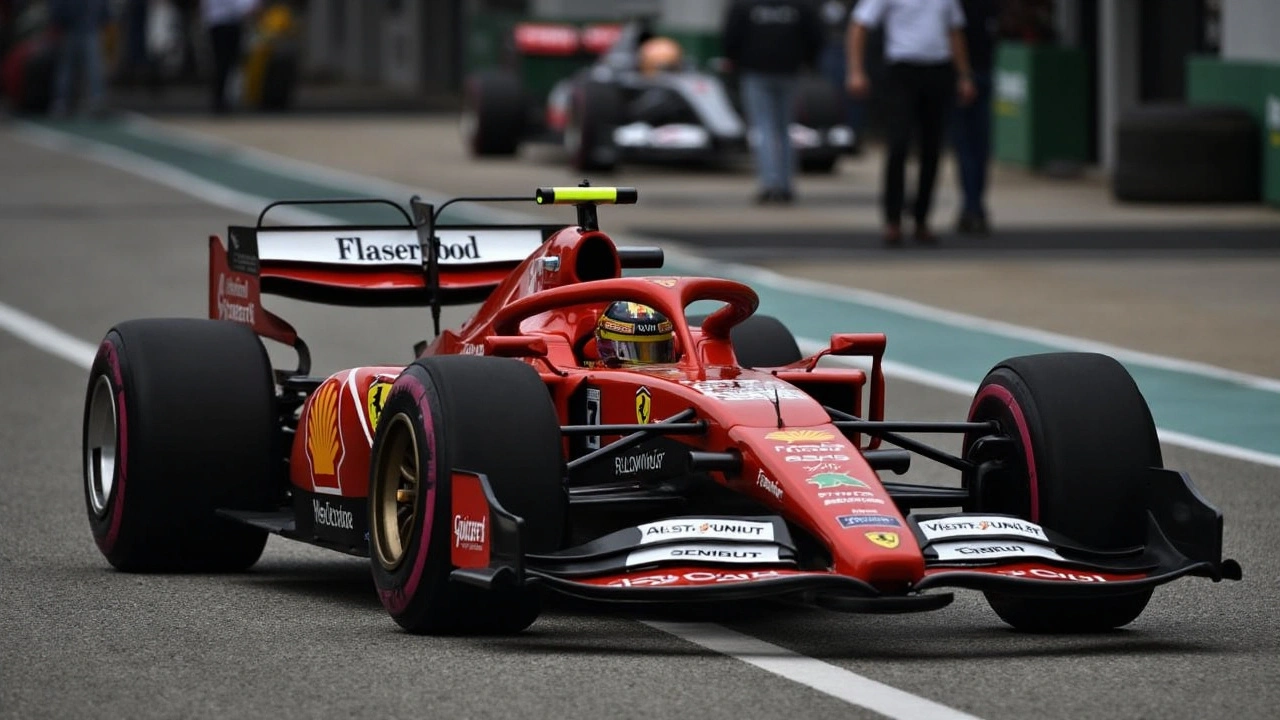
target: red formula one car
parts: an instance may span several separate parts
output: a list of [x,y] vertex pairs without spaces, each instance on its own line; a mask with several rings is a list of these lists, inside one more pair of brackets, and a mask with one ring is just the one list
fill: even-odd
[[[784,596],[855,613],[940,609],[951,601],[950,586],[983,591],[1002,620],[1027,631],[1086,631],[1122,626],[1140,615],[1157,585],[1188,575],[1240,579],[1240,565],[1221,558],[1222,518],[1182,473],[1165,468],[1148,406],[1122,365],[1105,356],[1069,353],[1014,358],[997,365],[983,381],[964,422],[885,421],[882,334],[833,334],[827,349],[805,358],[782,323],[756,314],[757,294],[741,283],[708,277],[624,276],[623,269],[661,267],[661,249],[617,246],[597,225],[597,204],[636,201],[633,188],[539,188],[537,202],[577,205],[577,223],[568,227],[443,225],[437,208],[414,200],[399,226],[236,227],[210,241],[209,318],[124,321],[106,334],[89,377],[84,426],[85,495],[92,535],[109,562],[122,570],[245,570],[259,558],[269,533],[368,558],[381,602],[400,626],[415,632],[514,632],[534,622],[545,590],[597,600],[689,602]],[[262,306],[264,293],[345,305],[420,305],[432,308],[437,334],[407,366],[356,367],[312,378],[308,348],[287,323]],[[604,310],[619,300],[645,306],[668,320],[673,356],[652,365],[604,362],[596,333]],[[956,487],[905,484],[884,476],[907,472],[913,453],[958,470]],[[273,369],[261,338],[292,345],[300,359],[296,370]],[[459,329],[439,331],[442,304],[483,303]],[[958,457],[902,435],[918,432],[963,434]],[[829,356],[862,356],[870,371],[822,359]],[[685,315],[698,300],[716,305],[706,317]]]

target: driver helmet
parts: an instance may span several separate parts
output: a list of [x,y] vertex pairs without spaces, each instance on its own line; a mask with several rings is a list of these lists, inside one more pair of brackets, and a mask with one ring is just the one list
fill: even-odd
[[595,331],[598,353],[601,361],[607,365],[643,365],[659,363],[669,363],[674,361],[674,331],[672,322],[665,316],[649,306],[633,302],[619,301],[609,305],[599,318]]
[[675,71],[680,69],[683,61],[683,53],[680,45],[669,37],[654,37],[641,44],[639,51],[639,67],[643,75],[650,76],[665,71]]

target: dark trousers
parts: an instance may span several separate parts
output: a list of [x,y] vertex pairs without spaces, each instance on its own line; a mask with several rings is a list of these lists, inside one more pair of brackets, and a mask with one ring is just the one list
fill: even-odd
[[886,114],[888,149],[883,186],[883,212],[886,225],[900,225],[903,210],[906,161],[913,133],[919,136],[919,172],[913,216],[919,227],[926,224],[930,212],[941,147],[953,97],[954,73],[949,63],[937,64],[892,63],[888,66],[886,76]]
[[975,73],[973,80],[976,91],[976,97],[973,103],[957,108],[954,114],[953,131],[953,140],[963,198],[963,213],[974,218],[986,218],[985,196],[991,147],[991,118],[992,76],[986,73]]
[[242,28],[240,22],[210,26],[209,31],[212,53],[214,62],[212,107],[215,113],[224,113],[230,109],[227,97],[227,84],[232,71],[239,60],[241,52]]

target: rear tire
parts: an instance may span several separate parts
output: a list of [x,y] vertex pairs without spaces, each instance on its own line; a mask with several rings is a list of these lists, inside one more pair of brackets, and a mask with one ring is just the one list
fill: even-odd
[[574,170],[586,172],[596,171],[609,172],[615,169],[618,163],[618,152],[613,135],[617,126],[622,99],[616,87],[607,84],[587,80],[574,87],[569,115],[564,132],[564,146]]
[[1231,107],[1168,105],[1153,105],[1134,109],[1124,114],[1116,128],[1117,153],[1115,170],[1112,176],[1112,191],[1117,200],[1137,202],[1255,202],[1260,200],[1262,167],[1258,124],[1247,110]]
[[150,319],[120,323],[107,334],[93,363],[87,388],[83,435],[85,496],[90,527],[99,549],[113,566],[124,571],[241,571],[253,565],[262,553],[268,533],[215,515],[215,509],[271,510],[279,498],[274,381],[266,351],[252,330],[239,324],[203,319]]
[[452,469],[461,469],[485,474],[497,500],[506,510],[523,519],[523,548],[526,553],[545,553],[559,549],[564,541],[567,511],[559,420],[544,382],[530,366],[517,360],[489,357],[439,356],[419,359],[399,376],[389,394],[374,441],[370,483],[370,563],[381,601],[396,622],[410,632],[426,634],[509,634],[528,628],[540,612],[540,596],[530,588],[483,589],[451,582]]
[[465,89],[464,108],[461,123],[464,141],[473,156],[510,156],[516,153],[526,129],[527,106],[523,88],[518,78],[511,73],[495,71],[487,71],[468,78]]
[[[776,367],[790,364],[803,358],[794,335],[782,322],[772,316],[755,314],[730,329],[730,337],[734,352],[740,366],[753,368],[760,367]],[[689,316],[687,320],[690,325],[700,326],[707,316],[703,315]]]
[[[1161,449],[1148,405],[1127,370],[1110,356],[1089,353],[1055,353],[1014,358],[997,365],[981,383],[968,415],[971,421],[997,421],[1016,446],[1006,471],[986,479],[968,510],[1015,515],[1036,522],[1092,549],[1117,550],[1142,545],[1146,540],[1146,523],[1141,484],[1145,468],[1162,466]],[[1150,589],[1135,593],[1088,599],[1056,600],[987,592],[988,602],[1002,620],[1020,630],[1036,632],[1097,632],[1124,626],[1138,617],[1153,594]],[[969,434],[964,441],[964,454],[968,456],[977,437]],[[967,488],[974,478],[965,478]]]

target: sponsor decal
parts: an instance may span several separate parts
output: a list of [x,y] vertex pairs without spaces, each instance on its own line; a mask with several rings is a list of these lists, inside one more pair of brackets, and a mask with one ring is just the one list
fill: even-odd
[[579,34],[576,28],[566,25],[527,23],[519,23],[514,30],[514,41],[517,50],[522,53],[568,55],[577,51],[579,46]]
[[867,504],[882,505],[886,502],[880,498],[872,497],[842,497],[840,498],[832,498],[824,500],[823,505],[826,506],[852,504]]
[[767,439],[790,443],[810,443],[833,440],[835,439],[835,434],[826,431],[814,430],[781,430],[768,433],[764,436]]
[[841,470],[843,466],[841,464],[833,462],[820,462],[815,464],[803,466],[803,470],[807,473],[813,474],[825,472],[833,472]]
[[720,543],[701,543],[686,545],[664,545],[639,549],[631,552],[627,557],[626,566],[633,567],[667,561],[679,561],[705,563],[751,564],[780,562],[779,549],[776,545],[765,545],[761,544],[743,545]]
[[636,390],[635,397],[636,420],[638,424],[646,424],[650,422],[651,414],[651,393],[647,387],[642,386]]
[[964,542],[941,542],[930,545],[941,561],[968,561],[1018,557],[1037,557],[1058,560],[1064,559],[1051,548],[1030,543],[996,540],[975,540]]
[[760,488],[772,495],[777,499],[781,499],[784,493],[780,486],[773,480],[766,476],[763,470],[759,470],[756,485]]
[[342,450],[339,428],[339,380],[331,378],[319,387],[313,396],[307,418],[306,437],[305,441],[307,456],[311,465],[313,485],[318,491],[321,487],[331,489],[341,489],[335,476]]
[[260,274],[260,267],[255,230],[247,228],[229,228],[227,262],[230,269],[236,272],[256,276]]
[[481,356],[485,355],[485,349],[483,343],[463,343],[460,354],[465,355]]
[[845,473],[821,473],[810,477],[805,482],[814,485],[821,489],[826,489],[838,487],[857,487],[864,488],[868,487],[865,482],[852,477]]
[[[595,425],[601,424],[601,390],[598,388],[587,388],[586,393],[586,424]],[[601,448],[601,440],[599,435],[585,437],[585,447],[589,450],[595,450]]]
[[926,539],[933,540],[957,537],[968,537],[986,535],[1013,535],[1043,542],[1047,542],[1047,537],[1043,529],[1035,523],[1019,519],[993,516],[962,516],[921,521],[918,525]]
[[791,572],[767,571],[734,572],[718,571],[692,571],[679,574],[667,573],[640,574],[631,577],[614,579],[606,584],[613,587],[646,587],[670,585],[690,585],[724,583],[775,579]]
[[659,521],[638,526],[642,544],[663,541],[690,539],[765,541],[774,541],[774,528],[772,523],[755,521],[716,519],[698,519],[694,518]]
[[837,442],[798,443],[793,441],[787,445],[774,445],[774,451],[784,455],[784,461],[790,463],[826,464],[835,466],[833,470],[841,467],[837,463],[850,460],[848,453],[848,445]]
[[250,284],[247,280],[231,275],[220,273],[218,277],[215,303],[217,310],[217,319],[231,321],[252,326],[255,322],[256,310],[256,301],[251,297]]
[[800,399],[809,397],[804,393],[785,383],[775,380],[746,379],[744,380],[726,380],[682,381],[686,385],[706,396],[724,401],[745,401],[785,399]]
[[1032,568],[1027,570],[998,570],[999,574],[1017,577],[1025,577],[1039,579],[1088,583],[1104,583],[1108,581],[1105,577],[1099,574],[1070,572],[1046,568]]
[[1018,116],[1026,102],[1028,94],[1028,80],[1026,74],[1020,71],[998,70],[995,77],[995,111],[997,115],[1006,116]]
[[354,530],[354,514],[350,511],[331,504],[328,500],[312,499],[314,520],[315,524],[343,530]]
[[471,550],[481,550],[486,541],[487,517],[472,518],[461,514],[455,514],[453,522],[454,546]]
[[849,515],[837,517],[837,521],[845,528],[849,528],[861,526],[874,526],[901,527],[900,521],[894,517],[882,515]]
[[874,544],[887,549],[894,549],[898,547],[900,540],[899,535],[895,532],[882,532],[878,531],[865,533],[865,537]]
[[665,450],[652,450],[629,456],[614,457],[615,474],[619,476],[626,476],[644,472],[655,472],[664,469]]
[[674,287],[677,283],[677,279],[668,277],[648,277],[650,278],[645,278],[647,281],[663,287],[670,288]]
[[389,392],[391,388],[391,383],[381,380],[376,380],[370,386],[366,394],[366,406],[371,430],[376,431],[378,422]]
[[452,489],[451,507],[452,515],[451,529],[452,537],[452,546],[450,550],[450,560],[456,567],[486,567],[489,563],[491,536],[489,510],[481,479],[474,474],[463,472],[454,472],[451,477]]
[[[285,230],[263,229],[257,235],[259,254],[263,261],[362,266],[376,265],[421,268],[424,258],[416,230],[406,229],[357,231],[339,235],[327,230]],[[443,265],[461,265],[518,262],[524,259],[543,242],[541,231],[535,230],[479,230],[438,230],[437,260]]]

